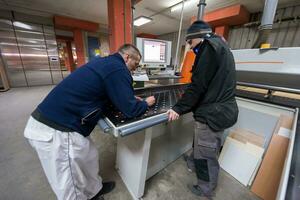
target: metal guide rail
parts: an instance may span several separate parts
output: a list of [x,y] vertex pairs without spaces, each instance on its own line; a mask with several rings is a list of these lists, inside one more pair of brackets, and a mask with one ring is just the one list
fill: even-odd
[[105,118],[99,120],[98,124],[104,132],[114,134],[116,137],[121,136],[126,136],[138,131],[167,121],[168,117],[166,111],[172,107],[181,97],[188,85],[186,84],[178,84],[176,85],[162,86],[147,88],[141,88],[135,90],[135,95],[140,97],[145,98],[149,96],[154,96],[157,102],[152,106],[142,115],[138,117],[129,119],[124,116],[120,111],[116,109],[113,105],[109,105],[107,110],[104,114]]

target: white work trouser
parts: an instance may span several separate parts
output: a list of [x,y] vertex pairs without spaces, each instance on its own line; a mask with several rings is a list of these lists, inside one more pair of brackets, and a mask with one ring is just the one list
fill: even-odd
[[98,157],[98,152],[90,138],[83,137],[83,136],[76,132],[62,132],[54,129],[36,120],[32,117],[30,117],[25,128],[24,135],[28,140],[31,145],[36,151],[41,162],[43,169],[52,188],[57,197],[58,200],[83,200],[90,199],[96,195],[102,188],[102,180],[98,173],[99,168]]

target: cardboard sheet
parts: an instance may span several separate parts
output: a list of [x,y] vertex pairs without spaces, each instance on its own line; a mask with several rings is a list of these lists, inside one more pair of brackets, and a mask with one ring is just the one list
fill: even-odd
[[289,133],[291,128],[292,128],[293,118],[288,116],[281,115],[278,122],[273,134],[272,138],[263,160],[261,166],[253,183],[251,190],[253,192],[260,197],[265,200],[275,200],[280,181],[289,143],[289,137],[287,137],[288,133]]

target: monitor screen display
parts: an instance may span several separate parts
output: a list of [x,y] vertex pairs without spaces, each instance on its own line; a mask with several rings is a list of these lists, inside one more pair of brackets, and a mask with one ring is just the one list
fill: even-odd
[[160,41],[148,40],[144,40],[143,43],[143,58],[144,62],[163,63],[167,62],[166,61],[166,50],[167,46],[166,42]]

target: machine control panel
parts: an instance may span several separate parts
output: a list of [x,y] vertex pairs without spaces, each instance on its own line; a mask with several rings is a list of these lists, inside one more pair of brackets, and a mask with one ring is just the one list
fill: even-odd
[[184,92],[186,85],[176,85],[178,86],[173,86],[170,88],[163,87],[154,89],[152,88],[148,90],[144,88],[144,91],[136,91],[136,96],[138,96],[142,98],[145,98],[149,96],[154,96],[156,100],[156,103],[152,106],[148,108],[146,112],[142,115],[138,117],[129,119],[130,118],[127,118],[118,110],[112,105],[108,105],[108,107],[107,111],[105,115],[116,127],[120,126],[136,121],[151,117],[160,114],[164,113],[174,105],[181,97]]

